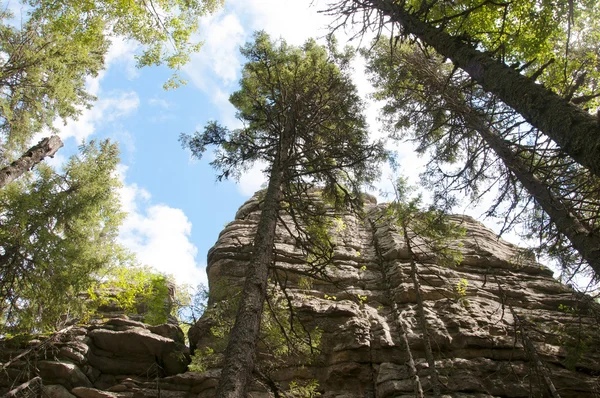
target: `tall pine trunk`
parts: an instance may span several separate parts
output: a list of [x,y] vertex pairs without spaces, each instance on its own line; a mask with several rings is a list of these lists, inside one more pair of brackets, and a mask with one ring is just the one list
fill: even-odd
[[[491,131],[479,119],[480,126],[476,129],[480,135],[529,193],[534,197],[536,201],[549,217],[559,231],[566,236],[574,247],[593,270],[596,276],[600,276],[600,235],[596,232],[592,231],[579,220],[577,216],[570,211],[563,201],[556,197],[550,188],[535,176],[524,162],[509,146],[507,142]],[[479,118],[475,115],[469,115],[468,119]]]
[[393,21],[402,25],[406,32],[417,37],[469,74],[472,79],[481,85],[484,90],[494,94],[504,102],[522,115],[528,123],[537,128],[556,142],[563,151],[594,174],[600,177],[600,123],[596,118],[534,81],[488,55],[436,28],[421,21],[394,0],[367,0],[358,7],[378,9]]
[[596,275],[600,277],[600,235],[583,224],[561,199],[557,197],[551,189],[533,173],[525,162],[510,147],[508,142],[491,130],[485,119],[466,103],[458,92],[449,91],[444,78],[436,73],[425,68],[414,72],[423,77],[425,82],[442,96],[448,109],[456,113],[462,117],[467,127],[477,132],[484,141],[502,161],[505,166],[510,170],[520,183],[536,201],[549,217],[559,232],[565,236],[571,243],[573,247],[590,266]]
[[56,152],[63,146],[61,139],[56,135],[42,139],[39,143],[32,147],[19,158],[0,170],[0,188],[1,188],[13,181],[40,162],[46,157],[53,157]]
[[267,292],[268,272],[270,267],[274,260],[274,254],[273,250],[280,203],[282,199],[282,186],[285,181],[286,168],[293,141],[293,123],[288,123],[287,127],[283,133],[276,157],[273,163],[267,189],[262,206],[261,213],[253,245],[253,253],[245,277],[245,281],[235,322],[230,334],[227,348],[225,352],[225,362],[218,385],[216,396],[220,398],[245,398],[247,394],[247,388],[254,368],[256,345],[258,340],[264,304]]
[[373,219],[369,218],[370,223],[373,234],[373,242],[379,266],[381,270],[385,286],[385,293],[392,309],[392,313],[400,334],[400,338],[404,347],[406,355],[406,367],[411,380],[415,398],[423,398],[424,394],[422,386],[414,360],[408,338],[408,334],[406,325],[394,296],[391,282],[382,256],[379,247],[379,242],[376,235],[377,228],[376,223]]

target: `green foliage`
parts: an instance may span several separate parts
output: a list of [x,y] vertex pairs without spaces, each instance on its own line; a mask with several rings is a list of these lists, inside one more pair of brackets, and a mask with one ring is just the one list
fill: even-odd
[[[378,98],[388,100],[383,112],[391,124],[390,129],[401,137],[414,139],[419,145],[419,151],[431,156],[427,170],[422,176],[425,183],[435,191],[435,198],[451,207],[454,203],[453,193],[468,194],[475,202],[488,192],[498,192],[486,215],[503,218],[502,233],[517,225],[523,228],[524,238],[540,242],[535,253],[548,255],[560,265],[567,279],[572,272],[589,274],[581,260],[594,261],[593,257],[580,248],[587,245],[579,244],[576,251],[571,241],[574,235],[564,225],[565,218],[554,213],[552,217],[545,211],[557,207],[544,199],[549,192],[553,202],[569,210],[568,221],[579,223],[594,240],[600,213],[599,181],[571,159],[550,148],[556,148],[554,144],[535,129],[515,127],[523,124],[522,117],[487,94],[472,88],[471,81],[440,58],[405,45],[391,49],[382,41],[377,45],[369,64],[370,71],[375,74],[373,80],[378,88]],[[521,252],[512,261],[517,267],[535,261],[534,253]],[[532,186],[522,183],[533,180],[541,181]],[[407,129],[415,123],[419,124],[417,128]]]
[[335,230],[336,233],[340,233],[346,230],[347,227],[342,218],[338,217],[334,217],[333,222]]
[[[269,299],[264,305],[261,326],[259,349],[262,353],[267,353],[266,360],[261,363],[263,370],[268,371],[275,369],[283,364],[289,365],[290,363],[305,364],[310,363],[316,355],[321,341],[322,330],[317,327],[308,329],[302,324],[289,306],[284,296],[271,284]],[[210,345],[197,350],[192,357],[191,370],[201,372],[211,367],[217,366],[220,362],[228,340],[240,298],[239,289],[234,291],[228,286],[224,285],[217,289],[221,291],[220,299],[207,308],[204,316],[211,321],[210,333],[212,338]],[[223,289],[228,290],[224,294]]]
[[313,287],[313,282],[311,278],[303,277],[299,279],[298,284],[299,288],[306,290],[311,290]]
[[285,395],[286,397],[295,398],[313,398],[321,396],[321,392],[318,392],[319,384],[317,380],[312,379],[302,383],[301,382],[293,381],[290,383],[289,388]]
[[216,366],[216,357],[215,350],[208,346],[197,349],[192,357],[192,361],[189,365],[189,370],[197,372],[203,372],[207,370],[212,366]]
[[301,323],[297,316],[289,306],[285,298],[277,294],[271,296],[265,306],[265,314],[261,323],[261,336],[260,340],[266,351],[272,355],[270,362],[266,367],[270,369],[276,369],[280,366],[284,365],[295,364],[299,365],[311,363],[316,356],[321,342],[322,330],[318,327],[314,327],[309,330],[306,326]]
[[[20,26],[16,27],[9,21],[13,16],[7,11],[0,12],[0,52],[3,56],[0,66],[0,142],[3,151],[21,151],[27,146],[33,135],[45,129],[56,131],[54,125],[55,119],[76,118],[85,107],[90,107],[95,97],[86,92],[85,84],[86,78],[95,77],[105,66],[105,59],[112,36],[136,41],[143,47],[142,52],[136,56],[138,67],[163,64],[177,71],[189,61],[191,53],[198,51],[201,43],[193,41],[192,36],[198,29],[199,17],[215,11],[222,4],[222,0],[161,0],[139,1],[113,0],[71,0],[58,2],[50,0],[22,0],[25,4]],[[176,72],[164,85],[166,89],[176,87],[185,82]]]
[[455,287],[456,294],[458,298],[462,298],[466,296],[467,294],[468,282],[469,281],[463,278],[459,280],[459,281]]
[[[32,9],[29,17],[34,21],[42,21],[54,32],[66,33],[81,32],[85,35],[101,36],[106,39],[105,35],[109,34],[133,40],[141,44],[145,48],[136,57],[139,67],[163,64],[177,71],[190,60],[190,54],[199,50],[202,42],[194,42],[192,37],[198,30],[200,17],[217,10],[222,4],[223,0],[157,0],[134,2],[123,0],[84,0],[56,2],[49,0],[24,0]],[[175,87],[183,81],[177,74],[166,83],[165,88]]]
[[[237,178],[257,161],[266,162],[269,166],[267,172],[272,173],[275,167],[283,172],[278,208],[290,216],[294,225],[294,237],[298,246],[305,252],[309,265],[315,274],[321,273],[333,257],[332,229],[344,229],[343,222],[333,221],[331,209],[347,211],[350,206],[360,210],[360,188],[377,178],[377,165],[385,156],[381,143],[369,144],[367,125],[362,112],[362,103],[350,78],[349,64],[351,56],[349,51],[340,53],[316,44],[315,40],[309,40],[301,47],[290,46],[283,41],[274,42],[265,32],[256,32],[253,43],[247,43],[241,51],[248,61],[243,68],[240,90],[231,95],[230,100],[237,110],[237,116],[245,127],[232,131],[216,122],[209,122],[203,132],[180,136],[182,145],[190,149],[194,157],[201,158],[209,147],[215,147],[215,159],[210,163],[218,172],[218,179]],[[282,149],[282,145],[290,145],[289,149]]]
[[177,313],[170,292],[175,287],[168,277],[148,267],[118,266],[108,270],[102,278],[102,282],[99,282],[87,289],[94,306],[113,304],[127,313],[136,314],[140,312],[144,312],[144,322],[154,325],[166,323],[169,316]]
[[[571,217],[593,236],[598,229],[598,181],[589,172],[559,150],[555,142],[527,124],[527,120],[494,97],[499,91],[488,86],[488,93],[473,85],[471,78],[428,48],[405,45],[398,46],[384,38],[369,61],[369,71],[374,72],[378,98],[387,100],[384,111],[390,122],[390,130],[404,137],[414,138],[421,151],[431,156],[425,178],[441,199],[453,201],[452,191],[470,195],[472,199],[479,200],[484,193],[498,189],[498,193],[487,215],[503,217],[502,233],[519,224],[531,238],[541,242],[537,251],[559,262],[566,280],[573,272],[590,275],[585,264],[596,261],[584,248],[594,244],[572,244],[570,229],[556,226],[562,221],[555,213],[550,217],[540,208],[566,208]],[[453,36],[457,42],[466,42],[524,75],[530,76],[551,91],[594,115],[600,104],[599,22],[597,2],[586,0],[548,2],[523,0],[500,3],[467,0],[452,3],[408,1],[395,3],[423,21]],[[475,132],[479,129],[467,120],[481,118],[481,125],[501,138],[507,154],[514,151],[513,161],[502,159],[503,150],[491,149],[490,140]],[[542,204],[540,192],[548,189],[552,194],[554,204]],[[527,173],[544,183],[525,188],[521,183],[530,178]],[[517,167],[519,158],[525,160],[524,167]],[[502,85],[503,76],[498,76],[498,87]],[[420,53],[421,61],[409,53]],[[457,162],[456,169],[448,166]]]
[[[373,165],[365,161],[369,158],[375,160],[380,157],[381,145],[369,145],[366,124],[361,108],[362,103],[350,78],[348,66],[351,55],[334,53],[310,40],[301,47],[290,46],[283,41],[275,42],[264,32],[256,32],[253,43],[248,43],[240,50],[248,61],[244,66],[239,90],[231,95],[230,100],[237,110],[237,117],[245,123],[245,127],[231,131],[215,122],[208,123],[203,132],[179,137],[183,145],[190,149],[193,156],[200,158],[209,146],[216,146],[215,159],[211,163],[219,172],[218,179],[237,178],[256,161],[264,161],[271,165],[278,158],[277,151],[283,132],[294,130],[293,154],[284,167],[295,172],[288,177],[287,185],[302,189],[310,175],[314,186],[320,185],[325,197],[339,199],[342,194],[346,196],[354,193],[341,186],[339,182],[368,181],[376,177]],[[284,200],[291,204],[295,202],[293,197],[285,196]],[[347,169],[350,173],[345,177],[337,171]]]
[[431,206],[425,209],[421,205],[421,195],[411,197],[413,189],[408,186],[406,179],[399,177],[396,187],[396,200],[388,205],[385,215],[401,227],[403,232],[407,232],[411,235],[407,238],[412,240],[414,236],[422,240],[423,244],[413,243],[412,248],[425,254],[434,255],[439,265],[448,266],[456,266],[462,262],[462,253],[458,248],[454,247],[455,241],[464,237],[466,230],[450,220],[446,212],[441,209]]
[[33,21],[27,22],[19,29],[8,24],[9,14],[3,12],[0,16],[0,52],[5,55],[0,67],[0,114],[0,140],[5,150],[22,149],[33,135],[46,127],[56,133],[53,123],[56,117],[65,120],[70,117],[76,117],[81,111],[81,107],[89,106],[94,97],[85,92],[85,78],[96,76],[103,67],[103,56],[108,47],[100,26],[90,24],[88,32],[66,32],[55,30],[41,22]]
[[105,268],[131,261],[123,250],[116,242],[118,228],[123,218],[116,190],[120,184],[115,174],[119,160],[117,146],[107,141],[97,144],[93,142],[80,148],[80,154],[71,158],[66,165],[62,174],[57,174],[47,167],[39,166],[30,178],[23,178],[8,185],[0,193],[0,304],[0,330],[7,332],[29,331],[34,332],[52,330],[60,326],[60,321],[81,316],[85,309],[78,295],[94,282],[94,274]]
[[585,108],[592,109],[598,106],[600,98],[596,96],[600,73],[598,66],[600,29],[598,23],[597,2],[592,0],[533,1],[521,0],[501,3],[472,0],[455,1],[451,5],[441,2],[433,2],[423,8],[425,4],[419,0],[411,0],[404,5],[405,9],[420,10],[415,14],[422,20],[438,27],[458,39],[472,44],[505,63],[531,76],[545,64],[543,72],[536,78],[547,87],[569,98],[591,96],[586,103]]

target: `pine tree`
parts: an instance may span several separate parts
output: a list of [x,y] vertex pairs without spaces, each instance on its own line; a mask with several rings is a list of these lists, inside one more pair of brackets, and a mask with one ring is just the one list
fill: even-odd
[[392,224],[398,226],[410,257],[410,275],[415,293],[418,320],[422,335],[426,359],[428,363],[434,397],[441,397],[442,385],[437,367],[429,333],[429,327],[426,317],[426,307],[421,294],[421,283],[420,268],[425,266],[424,261],[435,258],[437,264],[443,266],[454,266],[461,261],[462,257],[459,251],[449,245],[451,239],[461,237],[465,231],[454,223],[450,221],[444,211],[434,207],[422,208],[421,196],[411,197],[411,189],[404,178],[399,178],[395,187],[396,199],[388,205],[386,216]]
[[118,227],[124,215],[120,210],[116,189],[120,184],[114,172],[119,161],[117,145],[106,141],[99,144],[91,143],[82,147],[80,154],[71,158],[64,168],[64,173],[58,174],[45,165],[40,165],[32,178],[22,178],[8,185],[0,191],[0,314],[0,331],[4,334],[22,331],[35,332],[54,330],[59,324],[62,317],[76,318],[84,308],[78,294],[87,289],[94,280],[94,274],[102,269],[116,264],[126,258],[123,250],[116,242]]
[[[253,43],[246,44],[241,51],[248,60],[243,69],[240,89],[229,98],[238,111],[237,117],[244,123],[244,127],[231,131],[213,122],[208,124],[203,133],[182,137],[183,144],[191,149],[193,155],[200,157],[208,145],[217,146],[216,159],[211,163],[219,172],[218,179],[237,177],[257,160],[268,163],[268,184],[261,207],[262,211],[253,245],[253,253],[247,272],[235,324],[230,334],[225,361],[217,392],[218,397],[245,397],[247,385],[254,366],[255,350],[267,288],[268,271],[274,261],[273,248],[279,213],[285,206],[305,223],[310,223],[315,209],[310,198],[310,186],[317,187],[333,202],[347,204],[359,200],[361,185],[375,177],[375,163],[382,155],[381,145],[368,143],[366,123],[361,111],[362,104],[348,75],[349,54],[330,51],[310,40],[301,47],[292,47],[283,42],[275,43],[264,32],[257,32]],[[314,230],[318,236],[323,230],[308,224],[307,230]]]
[[[503,62],[505,57],[499,60],[493,57],[493,53],[500,50],[513,55],[519,51],[512,51],[510,43],[505,43],[503,38],[507,32],[503,31],[498,32],[497,49],[487,48],[487,53],[476,48],[478,44],[487,44],[480,39],[481,34],[475,37],[474,31],[489,33],[482,27],[490,27],[494,32],[512,22],[503,16],[511,5],[529,10],[531,18],[539,17],[542,23],[533,24],[533,29],[517,33],[529,37],[538,33],[542,40],[550,41],[563,32],[561,21],[552,19],[552,12],[549,16],[538,12],[556,6],[534,2],[512,2],[503,9],[493,4],[485,8],[487,2],[476,4],[461,1],[460,8],[444,7],[443,4],[407,1],[383,0],[343,0],[331,7],[330,12],[339,14],[343,24],[355,15],[362,15],[365,27],[372,27],[381,31],[382,25],[389,21],[391,26],[399,25],[402,35],[416,38],[425,45],[435,49],[438,54],[450,60],[454,65],[467,73],[473,81],[521,114],[524,119],[556,142],[560,149],[595,175],[600,177],[600,123],[597,118],[549,89],[536,82],[537,73],[527,77]],[[467,28],[451,30],[456,25]],[[596,68],[591,65],[590,74]],[[561,8],[567,2],[560,2]],[[517,56],[517,61],[525,61]],[[472,19],[472,15],[481,17]]]
[[[390,51],[387,44],[379,44],[371,55],[369,65],[380,99],[386,98],[389,102],[385,109],[392,122],[412,113],[409,109],[419,106],[419,112],[411,115],[410,120],[420,124],[420,129],[413,134],[421,148],[432,147],[436,157],[448,163],[456,162],[458,158],[464,157],[461,168],[464,172],[479,163],[483,163],[482,158],[495,156],[507,171],[502,178],[508,179],[507,186],[520,185],[549,218],[558,233],[566,238],[584,261],[592,268],[595,275],[600,275],[600,237],[596,223],[585,219],[589,213],[576,208],[565,196],[585,198],[587,203],[600,203],[585,192],[587,184],[579,184],[579,188],[570,190],[567,195],[557,190],[551,177],[539,173],[543,165],[546,169],[552,165],[548,162],[542,162],[540,166],[532,166],[532,155],[521,149],[522,145],[507,140],[497,129],[495,121],[499,116],[490,116],[485,113],[485,98],[475,97],[476,91],[467,86],[462,88],[456,84],[461,78],[449,74],[449,69],[434,57],[429,57],[421,50],[401,46]],[[467,183],[473,185],[488,177],[478,171],[473,171],[469,177],[474,181]],[[552,166],[551,173],[562,175],[568,174],[569,170],[564,167]],[[481,151],[472,143],[479,139],[481,147],[491,149],[490,155]],[[516,196],[514,201],[526,201],[523,197]],[[455,178],[442,175],[441,180]],[[550,245],[550,250],[557,246]]]

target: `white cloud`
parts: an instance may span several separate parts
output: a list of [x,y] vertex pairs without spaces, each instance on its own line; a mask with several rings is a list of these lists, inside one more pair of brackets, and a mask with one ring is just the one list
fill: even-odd
[[167,101],[163,99],[158,98],[154,97],[156,98],[150,98],[147,103],[151,106],[157,107],[165,109],[168,109],[173,105]]
[[328,33],[327,25],[331,17],[318,13],[318,6],[313,5],[314,1],[308,0],[301,1],[295,0],[230,0],[232,10],[238,15],[246,16],[251,31],[264,30],[275,38],[283,37],[291,45],[302,45],[306,39],[312,37],[316,38],[322,37]]
[[[182,210],[163,204],[152,204],[150,193],[136,184],[124,184],[120,191],[122,209],[129,213],[120,229],[119,241],[134,253],[140,263],[153,267],[159,271],[173,276],[178,284],[187,284],[193,287],[200,283],[207,285],[207,278],[205,268],[196,263],[197,248],[190,240],[192,224]],[[118,172],[120,177],[123,181],[127,167],[121,166]]]
[[235,110],[228,100],[230,93],[234,91],[242,61],[239,52],[239,48],[245,41],[246,34],[238,17],[233,14],[222,11],[216,14],[201,19],[201,30],[204,34],[204,43],[199,53],[192,54],[190,62],[184,68],[184,72],[194,85],[207,95],[209,99],[220,111],[219,120],[230,127],[229,122],[235,123]]
[[267,165],[262,162],[257,162],[250,169],[243,173],[239,181],[238,188],[241,195],[249,197],[253,195],[257,191],[261,189],[266,182],[266,177],[263,171]]
[[140,45],[134,41],[125,39],[120,37],[111,37],[111,44],[105,58],[105,67],[108,69],[115,64],[119,64],[123,66],[127,76],[130,80],[139,76],[139,70],[137,69],[134,54],[140,49]]
[[73,136],[78,143],[84,140],[94,133],[97,127],[101,123],[105,123],[114,121],[119,118],[127,116],[133,113],[139,106],[139,98],[136,92],[115,92],[104,98],[97,101],[91,109],[85,109],[77,120],[69,120],[66,125],[58,125],[59,135],[63,140]]

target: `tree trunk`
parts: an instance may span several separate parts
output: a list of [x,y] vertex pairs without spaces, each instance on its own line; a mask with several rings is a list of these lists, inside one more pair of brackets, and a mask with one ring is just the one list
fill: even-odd
[[528,123],[537,128],[556,142],[563,151],[594,174],[600,177],[600,124],[596,118],[547,89],[530,78],[522,75],[508,66],[495,60],[490,56],[422,21],[408,12],[394,0],[366,0],[367,6],[359,4],[359,6],[378,9],[393,21],[402,25],[407,33],[414,35],[469,74],[472,79],[481,85],[483,89],[498,96],[501,100],[521,114]]
[[498,295],[502,301],[502,305],[507,304],[514,320],[515,327],[519,330],[525,351],[533,362],[535,367],[541,375],[548,390],[553,398],[561,398],[561,397],[552,381],[551,374],[545,363],[540,358],[535,347],[529,338],[527,331],[523,324],[523,322],[512,306],[508,301],[507,297],[498,279],[494,275],[494,279],[498,287]]
[[509,305],[510,310],[517,325],[520,332],[521,338],[524,346],[531,359],[534,363],[536,368],[541,375],[548,390],[553,398],[561,398],[552,380],[551,375],[545,363],[543,363],[539,356],[535,347],[529,338],[528,334],[522,323],[520,318],[511,305]]
[[441,393],[439,375],[435,364],[435,360],[428,332],[428,327],[424,309],[424,304],[422,299],[418,277],[415,254],[413,253],[411,242],[408,236],[408,231],[406,225],[402,225],[405,242],[410,255],[411,273],[411,277],[415,291],[417,304],[417,309],[419,317],[420,325],[422,332],[425,354],[429,367],[433,392],[434,396],[437,398],[441,397]]
[[266,298],[268,277],[268,271],[274,260],[273,248],[282,192],[281,188],[285,178],[285,170],[293,142],[293,130],[287,128],[282,136],[277,158],[273,163],[269,180],[253,245],[253,253],[245,277],[245,281],[235,322],[230,334],[227,348],[225,354],[225,362],[218,385],[216,394],[217,398],[245,398],[247,394],[247,389],[254,367],[256,345],[259,335],[264,302]]
[[485,142],[495,153],[546,213],[554,224],[559,232],[566,236],[574,247],[593,270],[596,276],[600,276],[600,234],[591,230],[583,224],[553,192],[544,182],[540,181],[519,156],[514,153],[506,141],[490,129],[485,119],[481,116],[464,101],[459,92],[449,91],[444,78],[433,72],[421,68],[417,73],[426,79],[427,84],[442,95],[447,107],[461,116],[467,126],[477,132]]
[[469,125],[477,131],[483,139],[492,149],[547,214],[558,230],[567,237],[573,246],[593,270],[596,276],[600,276],[600,234],[592,231],[583,224],[579,220],[560,199],[555,196],[551,189],[534,175],[520,157],[513,152],[506,141],[490,130],[479,116],[471,113],[466,113],[465,119]]
[[0,169],[0,189],[17,178],[43,160],[47,156],[53,157],[56,152],[63,146],[61,139],[56,135],[42,139],[39,143],[32,147],[19,158],[4,168]]

